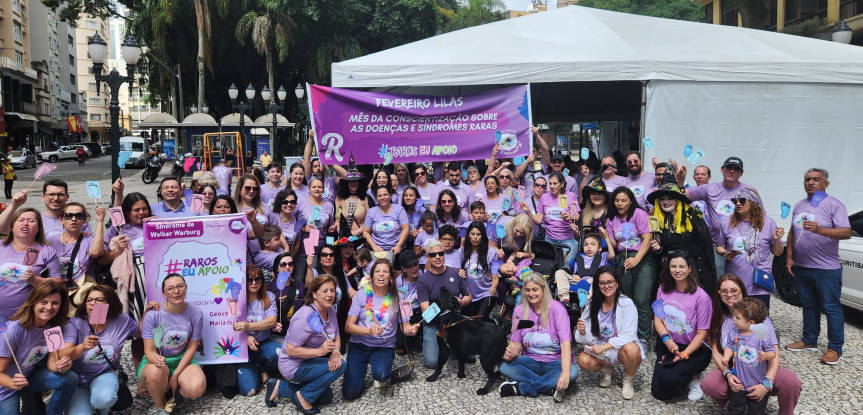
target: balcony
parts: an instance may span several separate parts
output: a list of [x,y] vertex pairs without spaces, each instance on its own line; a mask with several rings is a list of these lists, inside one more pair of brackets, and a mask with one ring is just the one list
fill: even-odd
[[38,73],[31,68],[25,66],[8,57],[0,57],[0,69],[8,69],[20,72],[25,76],[23,77],[31,78],[30,80],[35,83],[38,77]]

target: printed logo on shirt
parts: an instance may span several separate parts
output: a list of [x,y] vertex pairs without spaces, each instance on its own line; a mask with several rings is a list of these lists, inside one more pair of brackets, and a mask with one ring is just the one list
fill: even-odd
[[760,362],[758,358],[758,352],[756,349],[743,344],[739,344],[737,354],[738,361],[752,367],[758,366]]
[[632,233],[634,237],[629,239],[624,239],[622,231],[615,231],[615,238],[618,242],[619,246],[626,250],[634,250],[636,247],[640,239],[638,235],[633,231]]
[[484,277],[485,272],[484,268],[480,265],[475,265],[477,266],[470,266],[466,271],[468,277],[474,279],[480,278]]
[[130,246],[132,247],[134,253],[138,254],[143,253],[144,247],[144,240],[143,235],[139,237],[134,239],[130,242]]
[[523,345],[529,354],[545,355],[554,355],[560,353],[560,341],[553,341],[549,333],[539,332],[529,332],[523,336]]
[[[108,366],[104,358],[102,357],[103,353],[100,353],[98,348],[94,348],[87,351],[84,355],[83,364],[87,366],[95,366],[99,367]],[[115,361],[117,356],[115,356],[113,346],[107,344],[103,344],[102,347],[105,356],[113,362]]]
[[379,236],[393,233],[396,229],[396,225],[395,221],[391,220],[383,220],[385,221],[378,222],[374,224],[374,228],[373,230],[375,234]]
[[608,324],[602,324],[600,327],[600,336],[598,337],[606,339],[614,337],[614,329],[612,325]]
[[555,221],[563,220],[562,217],[562,213],[566,210],[564,209],[563,209],[558,206],[551,206],[546,208],[545,213],[549,218],[549,220],[557,220]]
[[46,346],[36,346],[31,348],[25,359],[22,360],[21,363],[22,370],[26,371],[26,370],[40,362],[48,354]]
[[705,201],[692,201],[691,206],[697,210],[703,215],[705,214],[706,210],[706,206],[704,202]]
[[815,217],[814,213],[808,212],[801,212],[794,216],[793,225],[796,233],[800,234],[799,233],[803,231],[803,223],[806,221],[814,221]]
[[645,192],[644,185],[638,184],[629,187],[635,196],[637,198],[641,197],[644,193]]
[[162,343],[163,343],[162,347],[163,355],[170,356],[175,356],[183,352],[189,339],[189,334],[187,331],[175,330],[165,331]]
[[[73,265],[72,274],[73,279],[77,281],[80,277],[84,275],[85,271],[78,258],[76,258]],[[70,258],[66,257],[60,257],[61,275],[65,277],[67,275],[68,269],[70,265]]]
[[745,252],[745,246],[743,237],[739,236],[734,239],[734,240],[732,244],[732,250],[736,250],[741,252]]
[[730,216],[734,213],[735,207],[734,203],[729,200],[720,200],[716,205],[714,210],[718,215],[722,217],[726,217]]
[[18,263],[11,262],[7,262],[0,265],[0,287],[4,286],[8,284],[17,287],[19,287],[25,284],[21,279],[23,274],[28,267]]
[[666,315],[665,322],[667,329],[672,332],[682,335],[688,335],[694,332],[690,323],[686,319],[686,315],[685,311],[681,310],[674,306],[666,302],[663,307]]

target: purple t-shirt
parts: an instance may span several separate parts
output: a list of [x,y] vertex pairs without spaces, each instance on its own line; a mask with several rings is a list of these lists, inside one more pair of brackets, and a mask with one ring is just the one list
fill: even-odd
[[773,219],[765,216],[763,226],[757,237],[757,244],[753,252],[747,252],[744,243],[751,227],[749,222],[740,220],[734,228],[730,228],[730,217],[719,218],[717,238],[713,241],[716,246],[721,246],[728,250],[737,250],[743,253],[731,261],[726,260],[726,273],[737,275],[744,282],[748,295],[768,295],[772,293],[753,284],[755,268],[772,273],[771,247],[773,243],[773,235],[777,227]]
[[[616,311],[614,307],[605,312],[601,307],[598,314],[599,330],[599,336],[594,344],[603,344],[608,343],[609,339],[616,337],[618,332],[616,325]],[[586,324],[590,324],[588,321]]]
[[61,277],[65,279],[71,262],[73,265],[72,272],[72,276],[76,282],[84,275],[88,273],[95,262],[90,256],[88,250],[93,243],[94,237],[93,235],[83,237],[76,257],[73,261],[70,257],[77,241],[67,244],[61,242],[60,233],[47,238],[47,243],[58,253],[58,257],[60,264]]
[[[100,332],[95,333],[99,338],[99,342],[102,350],[115,367],[120,367],[120,355],[124,344],[127,338],[137,333],[139,329],[138,324],[129,315],[121,313],[116,317],[108,321],[106,327]],[[73,369],[78,375],[81,384],[87,384],[100,374],[113,370],[103,356],[98,346],[86,351],[73,361]],[[91,327],[86,320],[75,317],[70,319],[68,324],[62,327],[64,342],[76,345],[82,344],[87,336],[91,335]]]
[[[29,376],[40,361],[48,355],[44,333],[47,326],[42,328],[32,327],[28,330],[20,326],[17,321],[8,321],[4,341],[0,341],[0,357],[11,358],[14,352],[18,365],[10,360],[5,372],[10,378],[19,373],[18,368],[19,364],[25,377]],[[0,401],[5,400],[17,391],[0,386]]]
[[[419,246],[424,248],[426,241],[431,240],[436,240],[438,237],[436,233],[428,233],[423,230],[421,230],[418,234],[415,239],[415,246]],[[418,259],[419,264],[425,265],[427,262],[427,258],[424,250],[423,253]]]
[[[335,339],[339,334],[335,307],[328,308],[326,321],[320,316],[316,318],[311,315],[317,313],[313,305],[300,307],[292,317],[279,357],[278,368],[286,380],[291,380],[300,364],[306,359],[288,356],[286,351],[289,344],[299,347],[314,349],[318,348],[328,339]],[[323,325],[323,330],[317,332],[312,325],[320,329]]]
[[[329,203],[334,204],[337,194],[336,177],[328,177],[322,178],[324,184],[322,198],[329,202]],[[309,175],[306,179],[307,183],[310,183],[313,176]]]
[[[456,203],[460,208],[462,217],[468,218],[469,213],[469,207],[471,203],[475,201],[475,194],[471,190],[469,186],[460,182],[458,187],[453,187],[448,180],[438,184],[437,192],[438,196],[443,190],[451,190],[456,196]],[[434,199],[433,203],[437,203],[437,199]]]
[[562,218],[562,213],[567,212],[572,213],[573,209],[577,214],[579,211],[577,195],[571,192],[565,192],[566,198],[566,207],[560,207],[560,196],[556,197],[549,192],[542,195],[536,209],[540,213],[544,215],[542,223],[546,230],[546,236],[551,239],[559,241],[565,240],[573,238],[573,233],[570,227],[570,222]]
[[639,206],[643,209],[647,210],[647,196],[651,188],[653,188],[655,184],[655,175],[643,171],[640,177],[622,177],[623,186],[627,187],[632,191],[635,196]]
[[[270,224],[277,225],[279,222],[279,216],[271,211],[267,206],[263,206],[263,213],[258,212],[255,216],[257,221],[262,225],[266,225]],[[259,239],[256,238],[248,241],[248,250],[254,255],[262,249]],[[245,213],[254,208],[249,207],[240,207],[240,213]]]
[[[349,341],[371,347],[392,348],[395,346],[395,341],[398,321],[397,308],[398,302],[402,298],[396,299],[394,298],[390,300],[391,304],[387,311],[383,313],[380,311],[385,299],[372,293],[372,303],[371,308],[367,311],[367,297],[369,293],[364,289],[359,289],[354,297],[348,312],[348,316],[357,316],[358,319],[356,324],[361,327],[370,327],[377,325],[384,329],[382,335],[352,335]],[[409,319],[402,317],[403,322]]]
[[815,220],[820,227],[831,228],[848,228],[850,224],[845,206],[839,201],[831,196],[827,196],[816,207],[812,207],[808,198],[796,203],[793,210],[794,243],[793,258],[796,266],[811,268],[836,270],[841,267],[838,252],[838,240],[809,232],[803,231],[802,224],[805,220]]
[[[263,309],[261,302],[256,299],[249,303],[247,309],[247,321],[252,323],[261,321],[272,316],[277,316],[277,304],[274,293],[269,292],[265,292],[269,300],[269,306],[265,309]],[[253,335],[258,342],[262,342],[272,336],[271,330],[265,330],[255,331],[253,330],[248,332],[249,335]]]
[[607,179],[604,176],[602,179],[605,184],[607,192],[611,193],[617,188],[622,186],[626,186],[626,178],[625,177],[614,174],[611,178]]
[[283,252],[280,248],[279,250],[275,252],[261,251],[257,252],[254,257],[254,263],[260,267],[269,271],[272,271],[275,258]]
[[[401,300],[410,300],[413,309],[419,309],[419,304],[417,300],[417,294],[416,287],[418,280],[413,282],[408,281],[404,276],[400,276],[396,278],[396,283],[398,288],[399,294]],[[404,318],[407,316],[403,316],[403,320]]]
[[[47,238],[63,232],[64,230],[62,225],[58,217],[53,217],[41,212],[43,235]],[[91,227],[88,222],[84,222],[81,228],[83,233],[92,233]]]
[[695,337],[697,330],[709,330],[712,307],[710,297],[702,288],[698,287],[695,293],[691,294],[675,291],[666,294],[660,286],[657,295],[657,300],[662,300],[663,320],[670,336],[678,344],[690,344]]
[[416,186],[419,193],[419,197],[423,202],[423,206],[427,209],[431,205],[436,203],[439,193],[437,189],[438,186],[434,184],[428,183],[426,187],[422,187]]
[[212,172],[216,177],[219,184],[220,190],[221,190],[227,193],[231,180],[232,173],[231,169],[226,166],[219,166],[221,165],[213,167]]
[[533,183],[536,177],[544,177],[550,170],[549,166],[542,161],[538,161],[541,167],[538,171],[535,167],[536,162],[532,163],[527,163],[527,167],[520,181],[526,188],[530,192],[533,187]]
[[148,311],[144,317],[142,328],[142,339],[153,339],[153,328],[165,323],[164,334],[162,341],[161,354],[166,357],[178,356],[185,353],[189,341],[202,340],[203,315],[202,311],[194,305],[187,303],[185,309],[179,314],[170,313],[165,309]]
[[309,197],[309,189],[307,185],[302,185],[302,187],[298,188],[293,188],[293,184],[291,184],[291,189],[296,193],[298,200],[298,201],[307,200]]
[[[729,189],[724,187],[722,182],[710,182],[706,184],[687,189],[693,201],[704,201],[707,205],[704,207],[706,220],[710,227],[711,235],[715,235],[718,230],[718,219],[722,217],[730,217],[734,212],[735,206],[730,199],[735,197],[738,191],[744,188],[754,189],[753,187],[740,182],[733,188]],[[758,204],[764,207],[759,197]]]
[[[527,329],[514,330],[509,338],[514,342],[521,343],[523,347],[521,355],[539,362],[551,362],[561,358],[561,343],[567,341],[572,341],[570,319],[563,305],[556,301],[551,301],[546,326],[542,326],[540,317],[530,306],[528,319],[534,322],[534,327]],[[516,306],[513,312],[512,319],[513,326],[517,325],[518,321],[522,320],[524,303]]]
[[463,251],[462,247],[460,247],[448,252],[445,251],[444,261],[444,265],[451,268],[460,269],[463,258]]
[[[617,243],[617,252],[632,251],[637,251],[641,246],[642,240],[640,235],[650,233],[650,230],[646,212],[640,209],[636,209],[629,221],[625,221],[617,216],[607,219],[607,230],[612,233]],[[627,235],[624,235],[623,229],[625,224],[629,231]],[[626,225],[628,222],[632,226]]]
[[151,215],[161,218],[180,218],[196,216],[190,207],[185,204],[185,201],[181,200],[180,205],[175,210],[171,209],[164,202],[150,203],[150,209]]
[[282,220],[280,215],[276,215],[277,221],[273,224],[278,224],[288,244],[291,244],[296,239],[297,231],[299,226],[295,216],[291,214],[288,222],[282,221]]
[[[333,224],[334,210],[333,204],[328,203],[325,199],[320,207],[320,212],[317,216],[317,218],[313,218],[315,211],[315,206],[309,199],[301,198],[296,208],[297,218],[297,222],[300,227],[304,226],[308,224],[319,230],[319,240],[317,246],[322,246],[325,240],[328,227]],[[300,239],[304,240],[308,237],[308,233],[303,232]],[[304,252],[302,248],[300,252]]]
[[133,252],[133,257],[138,257],[143,256],[143,252],[144,248],[143,243],[144,238],[142,225],[135,225],[127,224],[120,227],[118,232],[117,227],[111,227],[105,232],[104,241],[104,248],[105,252],[109,252],[109,242],[115,237],[119,235],[124,235],[128,238],[130,246]]
[[487,257],[482,261],[478,261],[478,252],[472,252],[464,268],[467,275],[466,282],[472,296],[472,302],[489,297],[492,284],[491,264],[497,257],[496,250],[492,248],[488,248]]
[[0,244],[0,257],[2,261],[0,265],[0,297],[2,301],[0,305],[0,315],[11,317],[22,303],[23,304],[32,289],[33,285],[24,282],[21,278],[27,268],[31,269],[35,275],[39,276],[44,269],[48,269],[48,277],[56,278],[61,276],[59,258],[56,251],[50,245],[36,245],[26,248],[26,252],[18,252],[14,250],[12,241],[8,244]]
[[464,279],[459,276],[458,269],[447,266],[442,274],[435,274],[430,269],[426,269],[420,276],[416,284],[417,300],[419,303],[426,302],[432,303],[437,297],[441,287],[445,287],[454,295],[458,297],[462,297],[470,294],[470,291],[466,284]]
[[391,205],[388,213],[384,213],[379,206],[372,207],[365,216],[364,227],[370,228],[372,239],[382,250],[391,250],[398,242],[401,232],[401,226],[405,224],[410,224],[409,219],[403,207],[399,205]]
[[768,335],[763,337],[753,331],[745,335],[741,334],[732,321],[726,333],[726,325],[733,320],[727,319],[723,325],[723,338],[727,340],[722,344],[726,348],[732,348],[737,347],[737,352],[734,357],[734,367],[738,378],[746,388],[761,384],[766,374],[768,364],[758,359],[759,352],[775,352],[776,339],[772,324],[768,322]]
[[261,185],[260,188],[260,196],[262,203],[272,209],[274,200],[279,191],[286,189],[286,184],[276,188],[271,187],[270,182],[266,183]]
[[496,223],[499,218],[505,215],[509,215],[513,208],[516,204],[515,201],[507,196],[498,194],[495,199],[491,199],[486,195],[484,196],[483,201],[485,205],[485,210],[489,217],[489,223]]

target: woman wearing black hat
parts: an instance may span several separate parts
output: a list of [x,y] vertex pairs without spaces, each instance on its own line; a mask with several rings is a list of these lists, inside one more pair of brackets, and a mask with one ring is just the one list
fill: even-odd
[[339,238],[352,236],[361,237],[362,235],[364,219],[370,207],[375,205],[367,193],[367,184],[363,176],[356,168],[353,161],[352,155],[346,175],[339,182],[338,192],[335,205]]
[[669,173],[664,179],[658,190],[651,193],[647,196],[648,203],[654,207],[654,215],[650,219],[656,218],[655,227],[654,238],[651,243],[652,250],[659,256],[661,263],[665,262],[670,253],[679,252],[684,252],[691,258],[693,265],[697,272],[699,285],[708,293],[713,293],[716,279],[713,249],[713,243],[706,223],[697,209],[690,206],[691,201],[672,180]]
[[[605,183],[600,177],[596,177],[586,186],[580,191],[584,202],[584,207],[578,221],[579,231],[581,235],[585,235],[585,232],[599,234],[598,228],[604,226],[607,218],[609,195]],[[586,230],[583,228],[590,227]]]

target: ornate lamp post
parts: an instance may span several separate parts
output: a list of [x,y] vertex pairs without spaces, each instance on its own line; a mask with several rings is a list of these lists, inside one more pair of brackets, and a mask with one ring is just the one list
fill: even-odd
[[[283,86],[281,86],[277,92],[278,101],[274,99],[267,107],[267,110],[273,115],[272,120],[273,124],[270,133],[270,142],[271,146],[270,153],[274,154],[276,153],[275,149],[277,145],[277,139],[276,135],[277,131],[277,115],[279,110],[284,110],[284,100],[286,99],[287,93]],[[270,101],[271,93],[266,85],[261,92],[262,98],[266,101]],[[282,101],[282,104],[278,103]]]
[[[248,144],[245,139],[244,125],[245,111],[253,107],[247,102],[237,102],[238,92],[239,92],[235,84],[232,84],[228,91],[231,101],[232,109],[240,113],[240,118],[239,122],[240,128],[240,134],[245,148]],[[250,82],[245,91],[245,95],[249,103],[255,98],[256,91]]]

